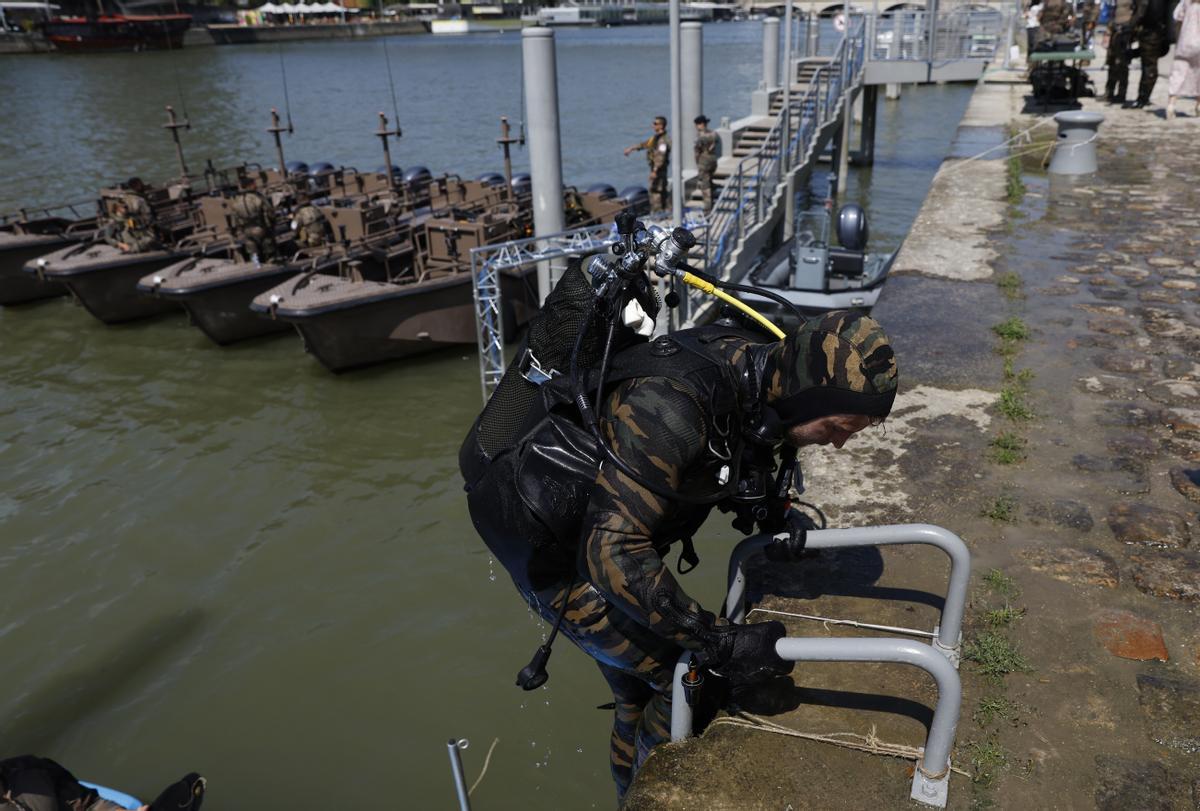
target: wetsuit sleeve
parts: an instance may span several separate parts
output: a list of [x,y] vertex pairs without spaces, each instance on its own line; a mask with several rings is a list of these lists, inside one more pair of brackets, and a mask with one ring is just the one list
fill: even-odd
[[[583,523],[584,548],[591,582],[621,611],[659,635],[692,649],[702,648],[695,623],[710,627],[714,619],[681,589],[654,545],[677,539],[657,537],[656,532],[677,505],[641,486],[610,462],[602,463]],[[631,380],[619,387],[608,400],[602,428],[614,452],[643,478],[668,491],[678,490],[687,471],[705,450],[704,414],[693,397],[670,381],[660,378]]]

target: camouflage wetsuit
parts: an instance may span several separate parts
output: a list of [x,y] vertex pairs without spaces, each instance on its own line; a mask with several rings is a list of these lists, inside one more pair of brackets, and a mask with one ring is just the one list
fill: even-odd
[[707,130],[697,133],[694,148],[694,153],[697,170],[697,181],[703,202],[703,208],[706,213],[710,212],[713,204],[714,188],[713,176],[718,164],[717,153],[719,146],[719,138],[716,133]]
[[1106,61],[1107,72],[1106,89],[1106,100],[1111,103],[1123,103],[1126,99],[1129,69],[1129,53],[1132,45],[1133,35],[1134,0],[1116,0],[1109,26],[1109,40]]
[[656,133],[635,148],[646,151],[649,168],[649,189],[651,212],[667,211],[671,207],[668,195],[668,174],[671,146],[670,137],[664,133],[660,135]]
[[1136,4],[1133,22],[1134,33],[1139,45],[1141,64],[1141,76],[1138,89],[1137,106],[1143,106],[1149,104],[1152,91],[1158,77],[1158,60],[1169,51],[1168,28],[1173,5],[1165,0],[1142,0]]
[[296,234],[296,241],[299,247],[319,247],[329,243],[332,233],[328,221],[315,205],[307,202],[297,210],[293,218],[293,224]]
[[[610,464],[602,464],[587,495],[577,551],[556,552],[531,535],[515,539],[513,513],[529,495],[514,487],[512,470],[524,477],[524,462],[509,462],[502,472],[467,483],[473,523],[531,605],[551,623],[567,596],[562,632],[596,660],[614,695],[615,712],[610,751],[612,773],[621,797],[649,751],[669,737],[673,667],[683,649],[701,650],[718,662],[756,662],[753,680],[788,672],[790,668],[752,659],[753,647],[738,648],[737,634],[747,631],[766,637],[777,623],[732,627],[705,610],[682,590],[664,560],[672,543],[689,540],[711,512],[713,497],[722,495],[719,474],[723,459],[740,458],[744,424],[760,400],[774,407],[787,425],[829,414],[826,386],[844,389],[837,408],[857,408],[857,401],[885,416],[895,395],[895,365],[890,346],[877,323],[844,311],[815,319],[790,339],[770,344],[753,343],[744,335],[712,335],[706,354],[717,361],[721,379],[710,397],[668,375],[630,378],[616,385],[599,408],[602,431],[613,451],[646,481],[667,492],[689,494],[691,502],[666,500]],[[662,356],[663,368],[680,363],[686,355]],[[545,476],[541,489],[555,488],[554,476]],[[554,495],[553,502],[572,501],[570,496]],[[513,547],[527,548],[525,559]],[[722,414],[712,413],[723,399]]]
[[258,192],[252,189],[242,189],[232,200],[230,205],[233,216],[233,235],[242,242],[242,253],[247,260],[257,257],[260,262],[268,262],[276,256],[276,246],[274,236],[274,212],[267,200]]

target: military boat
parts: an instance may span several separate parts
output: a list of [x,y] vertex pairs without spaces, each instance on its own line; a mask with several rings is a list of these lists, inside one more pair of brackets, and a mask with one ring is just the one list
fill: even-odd
[[191,321],[219,346],[290,329],[287,322],[262,318],[249,308],[255,296],[303,273],[341,275],[366,281],[388,281],[410,272],[415,259],[411,234],[437,211],[466,210],[498,201],[502,193],[489,176],[477,181],[464,181],[452,174],[434,178],[421,166],[403,174],[394,168],[395,177],[389,182],[386,167],[381,171],[365,174],[346,168],[323,176],[321,191],[329,195],[317,206],[333,239],[327,246],[299,248],[286,238],[279,246],[281,261],[260,264],[242,259],[240,255],[193,257],[141,278],[136,287],[141,293],[180,304],[188,313]]
[[[140,296],[136,290],[136,282],[149,272],[164,268],[189,256],[200,244],[187,239],[198,226],[188,187],[174,186],[169,188],[143,190],[142,194],[149,204],[162,247],[128,251],[95,239],[51,252],[25,264],[24,271],[40,282],[62,284],[87,311],[104,323],[115,324],[170,312],[175,306],[169,303]],[[105,216],[114,217],[114,208],[130,190],[123,187],[102,190],[100,204]]]
[[99,15],[83,17],[55,17],[42,24],[43,35],[61,52],[139,51],[164,49],[175,50],[183,47],[183,37],[193,21],[188,14],[145,15],[107,14],[102,11]]
[[[257,296],[250,307],[265,317],[294,325],[307,351],[332,372],[339,372],[448,347],[476,343],[476,329],[470,266],[471,249],[530,236],[531,216],[528,206],[528,176],[514,176],[509,186],[518,192],[512,200],[497,204],[480,214],[430,218],[414,234],[418,260],[410,271],[385,281],[373,281],[348,275],[336,277],[310,273],[293,279]],[[529,321],[539,306],[534,267],[501,275],[504,331],[510,334]],[[608,190],[582,193],[565,190],[566,208],[580,225],[610,220],[627,205]]]
[[25,264],[47,253],[93,238],[97,227],[94,201],[41,209],[35,212],[25,210],[0,217],[0,305],[6,306],[66,295],[68,290],[62,285],[45,281],[23,271]]
[[[765,288],[780,294],[801,309],[813,312],[854,308],[868,310],[876,303],[899,249],[886,254],[868,254],[866,248],[869,232],[865,211],[857,204],[845,204],[834,214],[835,203],[831,194],[820,207],[797,213],[794,237],[751,269],[743,283]],[[748,294],[746,299],[762,306],[772,306],[768,300]],[[838,245],[831,244],[835,231]]]

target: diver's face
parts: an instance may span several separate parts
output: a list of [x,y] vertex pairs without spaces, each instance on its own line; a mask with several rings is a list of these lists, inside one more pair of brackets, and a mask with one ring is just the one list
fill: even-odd
[[796,425],[789,428],[785,436],[787,442],[796,447],[802,447],[812,445],[832,445],[836,448],[842,448],[851,437],[871,424],[870,417],[863,415],[832,415]]

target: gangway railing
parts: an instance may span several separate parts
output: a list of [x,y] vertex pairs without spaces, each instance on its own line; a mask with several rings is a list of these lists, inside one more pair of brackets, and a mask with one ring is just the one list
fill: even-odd
[[[914,770],[910,798],[924,804],[944,809],[948,796],[951,752],[960,715],[962,692],[957,668],[960,660],[962,621],[967,598],[970,570],[970,552],[958,536],[940,527],[923,524],[911,524],[808,531],[804,549],[845,549],[870,546],[925,544],[939,548],[950,558],[950,570],[940,621],[933,631],[856,623],[860,626],[932,640],[930,644],[907,639],[875,638],[784,637],[776,645],[776,652],[783,660],[798,661],[894,663],[918,667],[933,676],[939,693],[921,757]],[[755,535],[740,542],[731,553],[725,615],[732,623],[741,624],[746,620],[744,565],[748,559],[776,541],[775,535]],[[691,735],[693,719],[685,681],[693,654],[689,650],[680,656],[675,668],[672,697],[671,737],[675,742]],[[832,625],[846,621],[820,617],[808,618]],[[788,538],[786,534],[779,537],[780,543]]]

